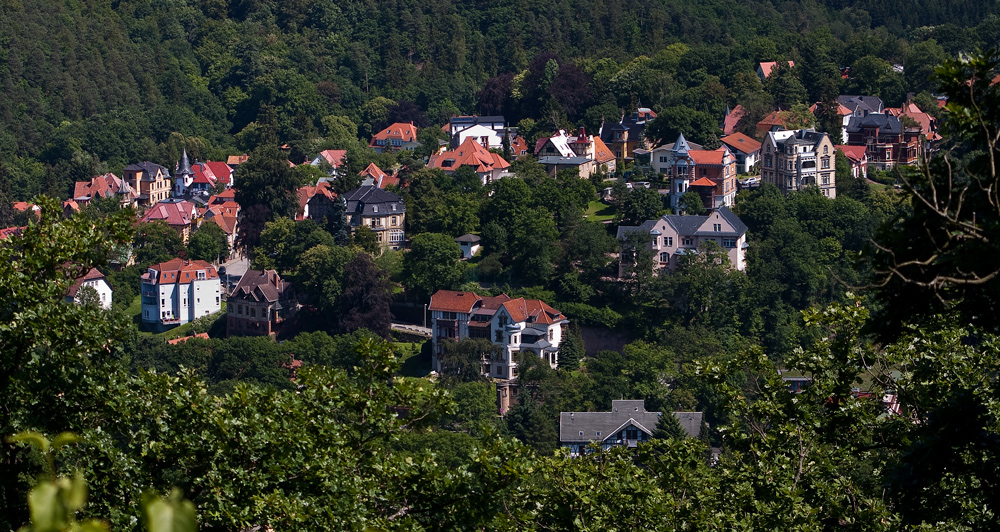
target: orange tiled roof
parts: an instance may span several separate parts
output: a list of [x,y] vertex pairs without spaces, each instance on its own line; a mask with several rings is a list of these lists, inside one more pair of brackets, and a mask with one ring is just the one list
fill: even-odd
[[695,181],[690,184],[690,186],[699,186],[716,187],[717,183],[706,177],[702,177]]
[[456,170],[462,166],[471,166],[477,172],[486,172],[510,167],[510,163],[497,154],[491,152],[470,136],[457,149],[444,152],[438,155],[431,155],[427,167],[448,170]]
[[386,140],[395,139],[404,142],[413,142],[417,140],[417,128],[411,123],[394,123],[373,136],[370,144],[371,148],[376,146],[375,140]]
[[688,155],[696,165],[723,165],[725,152],[717,150],[689,150]]
[[748,154],[760,150],[761,146],[761,143],[742,133],[737,132],[719,139],[722,143],[732,148]]
[[[772,72],[778,63],[779,62],[762,62],[758,64],[760,68],[763,73],[764,78],[767,78]],[[789,67],[794,67],[795,65],[794,61],[787,61]]]
[[599,164],[607,163],[616,159],[614,153],[610,150],[598,135],[593,136],[594,145],[595,161]]
[[191,336],[187,336],[173,339],[167,341],[167,344],[174,345],[185,342],[193,338],[211,339],[206,331],[205,333],[199,333]]
[[481,300],[481,297],[472,292],[461,292],[446,290],[440,290],[432,295],[430,304],[428,308],[432,311],[439,311],[469,313],[473,308],[476,302]]

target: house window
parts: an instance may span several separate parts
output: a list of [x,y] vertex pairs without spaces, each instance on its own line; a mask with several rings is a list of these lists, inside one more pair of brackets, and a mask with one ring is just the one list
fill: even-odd
[[667,163],[668,161],[668,160],[667,156],[660,156],[659,158],[659,162],[663,163]]
[[682,245],[685,246],[692,246],[694,241],[690,238],[686,237],[682,239]]
[[250,316],[255,318],[256,316],[256,310],[255,308],[251,308],[250,311]]
[[823,174],[822,177],[822,184],[825,185],[829,185],[830,183],[830,179],[829,174]]
[[391,226],[396,226],[397,224],[397,218],[396,216],[392,216],[391,219]]
[[237,305],[237,313],[238,315],[242,315],[243,313],[243,306],[241,305]]
[[495,342],[502,342],[503,340],[503,332],[499,329],[495,331]]
[[736,239],[728,238],[723,238],[722,240],[722,244],[724,248],[735,248],[736,246]]
[[548,332],[548,339],[550,342],[554,340],[554,330],[550,329]]
[[829,169],[830,167],[830,158],[825,156],[822,160],[822,169]]
[[671,237],[664,237],[664,246],[667,247],[673,247],[673,238]]
[[659,257],[660,262],[665,262],[663,263],[669,262],[669,253],[665,252],[661,253],[660,254],[660,259]]
[[823,154],[824,152],[824,154],[828,154],[828,146],[824,146]]
[[721,230],[721,224],[713,224],[713,231],[718,232],[722,231]]

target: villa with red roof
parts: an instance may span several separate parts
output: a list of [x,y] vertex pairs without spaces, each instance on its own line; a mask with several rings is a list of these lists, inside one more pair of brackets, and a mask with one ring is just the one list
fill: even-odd
[[210,221],[217,224],[226,234],[230,251],[235,248],[235,239],[238,227],[238,221],[240,210],[239,204],[235,200],[235,191],[232,189],[227,189],[221,193],[209,198],[207,206],[202,215],[203,223]]
[[[711,201],[706,201],[706,207],[712,209],[724,206],[729,207],[733,205],[736,191],[736,158],[725,144],[717,150],[703,150],[700,145],[689,143],[681,133],[673,144],[656,148],[652,151],[654,171],[662,173],[671,181],[671,209],[678,213],[680,197],[687,192],[694,182],[704,179],[712,182],[715,186],[711,191]],[[707,186],[707,181],[700,181],[700,186]]]
[[474,138],[469,136],[457,149],[439,154],[431,155],[427,167],[440,169],[450,175],[463,166],[469,166],[475,171],[484,186],[509,174],[508,169],[511,164],[498,154],[491,152]]
[[193,222],[197,219],[197,210],[194,204],[186,200],[176,198],[172,198],[160,202],[147,209],[139,222],[146,223],[160,220],[165,222],[179,234],[185,244],[187,244]]
[[486,297],[470,292],[440,290],[432,296],[428,309],[432,312],[432,368],[436,371],[442,371],[438,357],[445,342],[473,338],[487,339],[500,348],[498,352],[482,360],[482,372],[489,377],[506,381],[518,379],[518,357],[524,355],[538,356],[555,369],[558,365],[558,354],[564,326],[569,320],[561,313],[540,300],[509,297],[505,294],[494,297]]
[[583,127],[581,126],[574,137],[562,129],[555,136],[539,138],[536,143],[535,154],[551,175],[555,175],[560,170],[574,167],[578,169],[581,178],[586,178],[598,171],[611,172],[615,171],[617,159],[614,153],[598,135],[588,135]]
[[194,176],[191,186],[194,190],[210,192],[214,190],[220,183],[227,189],[231,188],[233,184],[233,168],[221,161],[207,161],[203,162],[196,162],[191,166]]
[[118,194],[122,207],[134,207],[139,195],[126,181],[111,173],[107,173],[93,177],[90,181],[75,182],[73,200],[81,207],[86,206],[93,197],[107,198]]
[[333,212],[334,202],[338,201],[337,194],[331,189],[329,181],[321,180],[314,186],[307,186],[298,188],[299,214],[296,219],[301,220],[307,219],[320,220],[329,215]]
[[417,141],[417,128],[411,123],[395,123],[377,133],[371,139],[370,146],[378,153],[383,153],[389,151],[398,151],[404,149],[412,149],[420,144]]
[[190,322],[197,318],[211,314],[221,309],[221,282],[216,268],[207,262],[199,260],[193,261],[176,258],[166,262],[149,266],[141,278],[141,297],[142,321],[148,328],[160,331],[170,327]]

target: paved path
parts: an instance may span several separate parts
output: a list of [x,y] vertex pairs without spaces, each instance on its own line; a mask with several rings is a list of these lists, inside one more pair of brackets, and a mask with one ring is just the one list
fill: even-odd
[[391,329],[397,331],[427,338],[431,338],[432,334],[431,329],[417,325],[398,323],[391,323]]

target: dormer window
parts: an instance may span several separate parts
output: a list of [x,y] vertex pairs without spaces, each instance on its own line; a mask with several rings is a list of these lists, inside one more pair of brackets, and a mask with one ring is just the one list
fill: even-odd
[[376,205],[377,206],[373,206],[373,212],[377,213],[378,211],[378,206]]

